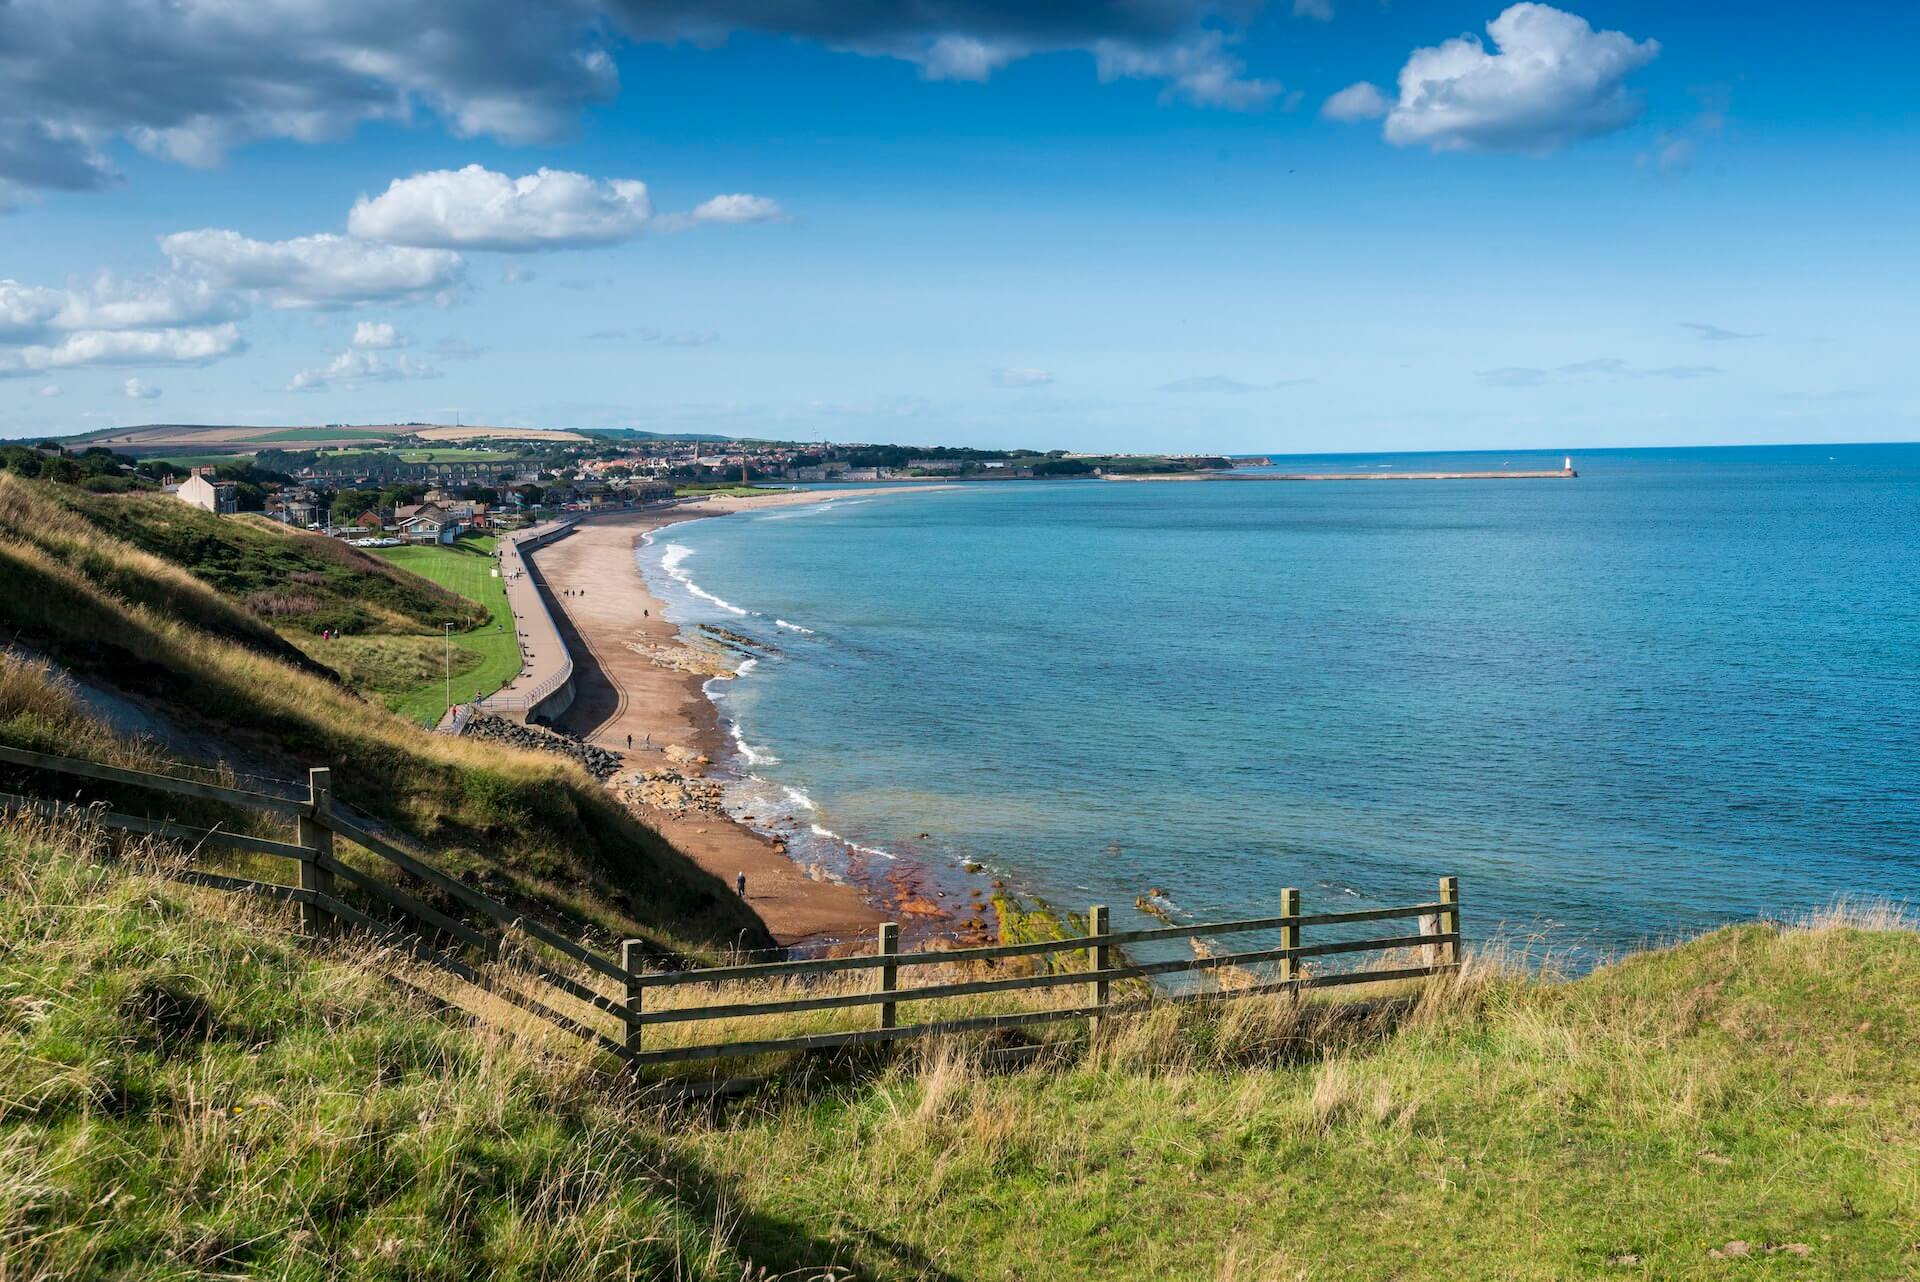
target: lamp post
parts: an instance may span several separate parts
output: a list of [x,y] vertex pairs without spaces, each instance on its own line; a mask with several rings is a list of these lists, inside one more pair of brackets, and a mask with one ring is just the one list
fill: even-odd
[[453,705],[451,690],[450,645],[451,630],[453,626],[453,622],[443,622],[443,658],[446,686],[446,704],[449,711]]

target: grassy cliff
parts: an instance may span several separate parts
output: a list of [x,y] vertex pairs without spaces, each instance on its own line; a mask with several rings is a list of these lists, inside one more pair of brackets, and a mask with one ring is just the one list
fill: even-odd
[[1480,963],[1400,1014],[1340,1019],[1261,999],[1115,1020],[1087,1054],[993,1072],[960,1047],[783,1083],[732,1108],[670,1110],[587,1074],[578,1061],[470,1024],[410,994],[402,965],[352,942],[305,943],[274,913],[157,879],[138,856],[107,861],[75,830],[0,825],[0,1253],[9,1277],[541,1278],[546,1279],[1108,1279],[1911,1278],[1920,1241],[1920,937],[1891,915],[1833,915],[1797,925],[1734,927],[1555,985]]
[[[152,752],[122,735],[106,734],[58,678],[61,669],[150,711],[242,770],[300,779],[308,765],[330,765],[340,799],[436,852],[444,868],[484,882],[495,895],[594,924],[610,935],[638,934],[672,948],[767,942],[762,928],[731,893],[635,820],[579,769],[558,758],[430,735],[346,689],[229,596],[179,566],[112,536],[43,486],[0,475],[0,631],[14,646],[0,677],[0,741],[50,752],[139,761]],[[46,656],[52,670],[23,656]]]

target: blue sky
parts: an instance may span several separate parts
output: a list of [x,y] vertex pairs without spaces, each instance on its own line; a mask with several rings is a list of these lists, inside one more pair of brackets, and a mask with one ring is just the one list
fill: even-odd
[[426,0],[401,31],[373,0],[18,0],[0,18],[0,373],[0,437],[141,422],[470,421],[1044,447],[1287,451],[1914,439],[1920,409],[1916,125],[1905,66],[1920,19],[1891,8],[1600,3],[1547,6],[1338,0],[1210,5],[1181,0],[1034,7],[1005,0],[925,0],[911,7],[821,0]]

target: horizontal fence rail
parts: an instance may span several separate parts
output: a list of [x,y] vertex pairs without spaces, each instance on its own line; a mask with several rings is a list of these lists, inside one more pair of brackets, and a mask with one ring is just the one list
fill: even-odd
[[[1096,905],[1088,911],[1089,934],[1061,939],[900,954],[897,925],[882,925],[871,954],[651,973],[628,964],[625,1011],[627,1059],[641,1065],[849,1047],[970,1031],[987,1031],[1084,1019],[1096,1027],[1103,1019],[1157,1002],[1219,1000],[1424,979],[1458,971],[1461,954],[1458,880],[1441,878],[1437,900],[1399,907],[1320,913],[1299,912],[1299,891],[1289,888],[1280,897],[1286,912],[1272,917],[1116,931],[1107,930],[1108,909]],[[767,1038],[647,1048],[644,1029],[692,1023],[866,1008],[879,1007],[878,1027]],[[877,972],[877,985],[865,991],[741,1000],[647,1009],[647,994],[692,985],[755,985],[860,973]],[[898,1025],[898,1009],[904,1004],[1073,989],[1089,1000],[1063,1007],[1026,1009]],[[1122,946],[1277,930],[1281,946],[1154,961],[1126,959]],[[1021,958],[1086,960],[1086,968],[902,987],[899,975],[914,968],[988,966]],[[1174,975],[1217,975],[1228,971],[1245,981],[1235,986],[1114,999],[1114,984]],[[1302,944],[1302,929],[1350,926],[1419,918],[1416,933]],[[1310,975],[1301,964],[1314,959],[1408,954],[1423,958],[1417,963]],[[1278,978],[1262,980],[1238,971],[1275,964]]]
[[[1436,900],[1395,907],[1304,914],[1297,889],[1284,889],[1278,916],[1113,931],[1104,905],[1089,909],[1086,934],[1059,939],[901,953],[897,924],[882,924],[870,953],[668,971],[646,969],[649,947],[637,939],[624,942],[618,963],[521,911],[482,894],[334,800],[329,769],[310,770],[305,797],[292,798],[2,746],[1,763],[232,806],[294,822],[294,841],[111,811],[104,806],[0,792],[0,812],[77,819],[118,830],[293,862],[294,884],[259,881],[188,866],[168,874],[187,884],[278,899],[298,905],[304,930],[319,936],[351,926],[633,1066],[846,1048],[928,1037],[1085,1020],[1095,1030],[1109,1017],[1158,1003],[1220,1000],[1419,980],[1458,971],[1462,944],[1458,880],[1442,877]],[[877,1006],[875,1026],[684,1045],[646,1045],[647,1031],[720,1021],[859,1010]],[[1068,1005],[960,1014],[901,1025],[901,1006],[1004,996],[1018,1003],[1061,990],[1070,992]],[[401,884],[338,857],[335,842],[342,839],[458,908],[438,908]],[[1303,931],[1416,921],[1413,932],[1302,943]],[[1200,940],[1247,933],[1277,934],[1280,945],[1232,952],[1201,951]],[[714,1001],[648,1007],[697,984],[749,990]],[[1131,959],[1127,947],[1185,941],[1198,955],[1159,960]],[[1215,979],[1216,986],[1175,993],[1153,989],[1154,979],[1182,975]],[[1313,972],[1314,961],[1372,956],[1378,968]],[[383,919],[340,898],[342,883],[405,924]],[[954,971],[916,988],[900,979],[930,965]],[[994,970],[1028,959],[1045,967],[1039,973],[995,975]],[[870,974],[865,990],[820,992],[821,981],[854,982]],[[560,997],[582,1008],[578,1017],[552,1004]],[[798,995],[780,989],[796,984],[815,991]],[[614,1036],[587,1021],[610,1021]]]
[[[623,1054],[624,1044],[482,968],[501,960],[509,937],[527,938],[617,985],[624,982],[625,969],[560,932],[446,874],[334,800],[329,769],[310,770],[306,798],[290,799],[0,745],[0,762],[170,795],[186,796],[295,820],[295,841],[289,842],[252,834],[121,813],[101,806],[0,792],[0,813],[69,819],[188,844],[285,859],[294,863],[294,884],[255,880],[188,866],[166,874],[184,884],[272,898],[298,905],[306,932],[323,936],[344,925],[371,932],[404,952],[601,1049]],[[511,965],[512,978],[545,987],[616,1018],[623,1014],[621,1002],[517,949]],[[335,839],[344,839],[418,883],[422,883],[492,924],[484,931],[428,903],[393,881],[338,858]],[[405,929],[343,901],[335,889],[344,882],[405,921]]]

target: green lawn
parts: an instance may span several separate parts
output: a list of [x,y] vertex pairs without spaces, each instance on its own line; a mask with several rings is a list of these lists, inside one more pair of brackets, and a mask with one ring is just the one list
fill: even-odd
[[[491,620],[477,629],[453,635],[453,647],[468,657],[455,657],[455,701],[467,701],[476,693],[491,694],[519,673],[520,659],[512,615],[507,602],[503,580],[492,576],[496,538],[468,537],[454,545],[370,549],[378,555],[404,569],[428,579],[487,608]],[[438,671],[433,678],[404,691],[388,693],[384,697],[394,711],[425,724],[434,724],[446,709],[446,683]]]

